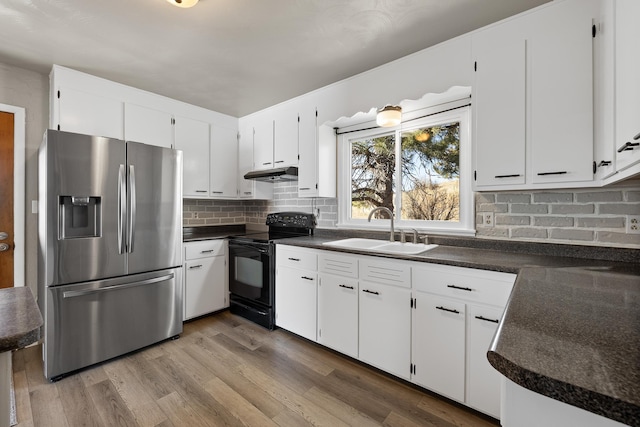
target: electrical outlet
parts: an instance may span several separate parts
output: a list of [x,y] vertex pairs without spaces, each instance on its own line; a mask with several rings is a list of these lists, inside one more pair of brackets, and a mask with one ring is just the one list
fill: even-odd
[[193,212],[193,217],[194,219],[198,219],[198,212],[196,211]]
[[640,215],[627,215],[626,218],[626,233],[629,234],[640,234]]
[[487,227],[493,227],[494,225],[494,213],[492,212],[486,212],[481,214],[482,218],[482,226]]

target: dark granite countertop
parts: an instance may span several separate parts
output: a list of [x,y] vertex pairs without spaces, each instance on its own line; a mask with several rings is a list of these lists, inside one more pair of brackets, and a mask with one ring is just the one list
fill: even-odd
[[0,289],[0,352],[5,352],[21,348],[31,344],[37,341],[41,338],[41,329],[43,322],[40,311],[36,303],[33,295],[30,289],[26,287],[10,288]]
[[557,244],[517,243],[476,239],[434,237],[431,242],[440,246],[422,254],[411,256],[383,254],[327,246],[323,243],[350,236],[316,233],[316,236],[284,239],[277,243],[320,249],[513,273],[517,273],[518,277],[488,354],[489,361],[496,369],[516,383],[535,392],[633,426],[640,426],[640,250],[615,248],[585,247]]
[[567,268],[523,268],[518,277],[496,336],[488,354],[489,361],[495,368],[517,384],[541,394],[632,426],[640,426],[640,266],[636,265],[611,269],[595,267]]
[[207,226],[185,227],[183,229],[183,242],[217,239],[222,239],[246,233],[246,228],[244,224],[240,224],[238,225],[227,225]]

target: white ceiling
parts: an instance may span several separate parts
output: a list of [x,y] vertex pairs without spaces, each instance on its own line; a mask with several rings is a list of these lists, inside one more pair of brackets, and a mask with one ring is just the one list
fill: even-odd
[[0,61],[48,74],[53,63],[58,64],[234,116],[242,116],[375,67],[549,1],[545,0],[202,0],[192,9],[180,9],[163,0],[0,0]]

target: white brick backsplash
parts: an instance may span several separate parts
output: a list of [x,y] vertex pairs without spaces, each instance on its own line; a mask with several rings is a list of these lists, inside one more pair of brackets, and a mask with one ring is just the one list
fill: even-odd
[[[625,185],[607,189],[585,189],[532,192],[476,193],[476,235],[483,237],[505,237],[513,240],[534,241],[547,241],[557,243],[571,243],[640,248],[640,236],[625,233],[626,215],[640,215],[640,188],[633,182]],[[484,212],[496,212],[494,227],[485,227],[479,224]]]
[[[640,235],[624,233],[626,215],[640,215],[640,185],[634,183],[608,189],[547,190],[536,192],[491,192],[475,194],[476,225],[476,235],[482,237],[529,241],[545,241],[557,243],[571,243],[640,248]],[[337,198],[297,198],[297,186],[290,183],[274,184],[275,200],[213,200],[183,199],[183,225],[188,226],[198,225],[243,223],[255,225],[264,225],[268,213],[288,210],[315,213],[318,218],[318,226],[324,228],[336,227],[338,212]],[[481,213],[490,212],[495,214],[494,227],[481,226]]]

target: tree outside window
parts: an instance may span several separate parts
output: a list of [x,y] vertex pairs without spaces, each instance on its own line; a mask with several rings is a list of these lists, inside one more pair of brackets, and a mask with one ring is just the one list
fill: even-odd
[[[453,121],[429,126],[419,126],[406,130],[400,130],[351,140],[351,218],[357,219],[366,218],[373,208],[383,206],[388,208],[403,220],[414,221],[443,221],[458,222],[460,218],[460,121]],[[401,140],[401,146],[397,148],[397,139]],[[399,197],[396,188],[402,188]]]

